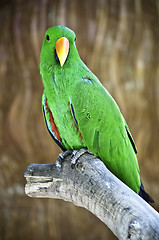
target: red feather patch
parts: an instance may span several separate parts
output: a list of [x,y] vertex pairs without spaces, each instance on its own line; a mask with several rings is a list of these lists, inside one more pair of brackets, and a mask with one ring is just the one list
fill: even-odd
[[49,108],[47,102],[47,98],[45,102],[46,108],[47,113],[49,113],[50,119],[49,119],[51,126],[52,130],[54,133],[56,137],[59,141],[61,141],[61,137],[60,137],[58,129],[54,121],[54,118]]

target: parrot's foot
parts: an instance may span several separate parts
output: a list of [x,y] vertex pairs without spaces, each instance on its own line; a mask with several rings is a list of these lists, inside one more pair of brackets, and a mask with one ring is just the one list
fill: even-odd
[[86,148],[82,148],[79,150],[73,150],[71,157],[72,158],[71,161],[71,168],[75,168],[76,163],[77,165],[78,160],[83,154],[88,153],[92,155],[95,155]]
[[71,150],[67,150],[67,151],[60,153],[57,159],[56,163],[55,163],[58,170],[59,171],[61,172],[62,166],[62,164],[64,160],[68,155],[72,155],[73,153],[73,151]]

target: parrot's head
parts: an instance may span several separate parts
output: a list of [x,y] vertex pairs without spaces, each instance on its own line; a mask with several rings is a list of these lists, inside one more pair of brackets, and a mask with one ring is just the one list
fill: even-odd
[[41,54],[40,56],[41,62],[40,66],[41,70],[47,69],[50,71],[54,71],[55,68],[59,69],[63,68],[66,64],[70,66],[71,62],[79,58],[79,56],[75,45],[75,41],[76,37],[74,32],[68,28],[63,26],[56,26],[51,28],[50,28],[46,31],[45,36],[42,47]]

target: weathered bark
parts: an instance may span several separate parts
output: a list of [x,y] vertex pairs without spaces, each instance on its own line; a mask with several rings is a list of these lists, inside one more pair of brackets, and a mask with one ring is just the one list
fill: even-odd
[[49,198],[62,199],[71,202],[78,206],[84,207],[93,213],[107,225],[119,239],[129,239],[142,240],[159,239],[159,214],[148,204],[111,173],[99,159],[87,153],[80,157],[80,159],[73,169],[70,166],[71,157],[70,156],[65,159],[62,166],[61,172],[58,171],[55,164],[32,164],[27,167],[24,174],[27,180],[27,183],[25,189],[26,194],[31,197]]

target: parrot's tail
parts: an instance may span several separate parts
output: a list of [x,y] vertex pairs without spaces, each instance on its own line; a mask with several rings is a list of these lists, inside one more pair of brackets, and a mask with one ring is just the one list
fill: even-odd
[[145,192],[144,187],[142,183],[141,181],[141,183],[139,195],[141,197],[147,202],[150,203],[154,203],[154,200],[150,197],[148,193]]

